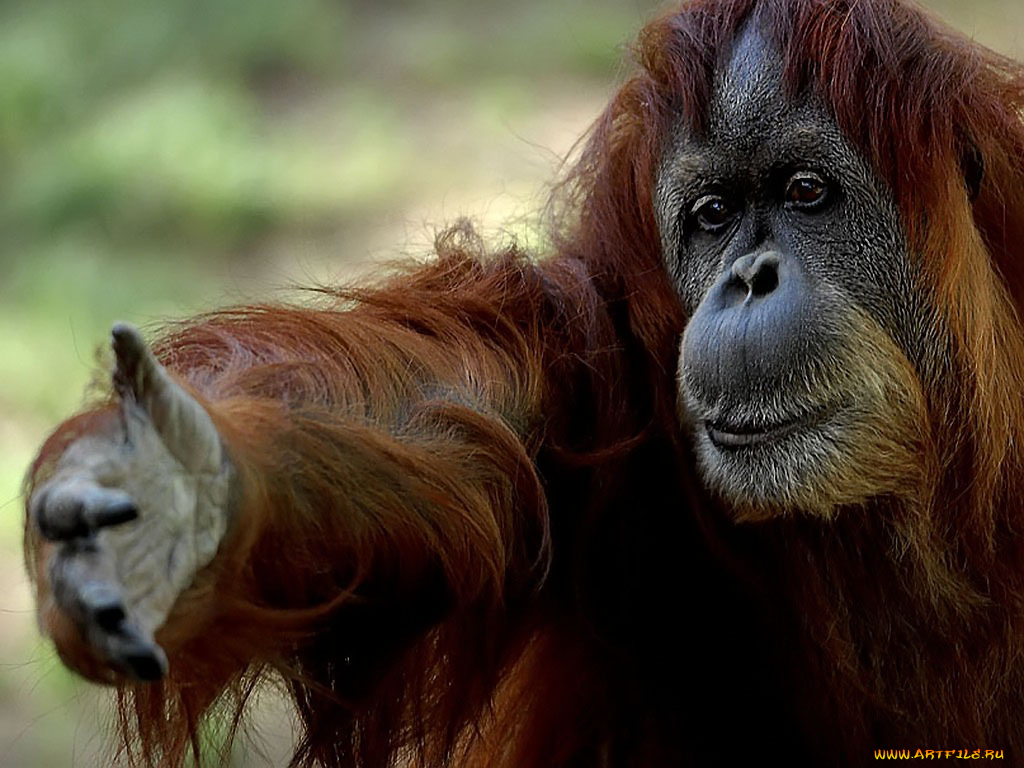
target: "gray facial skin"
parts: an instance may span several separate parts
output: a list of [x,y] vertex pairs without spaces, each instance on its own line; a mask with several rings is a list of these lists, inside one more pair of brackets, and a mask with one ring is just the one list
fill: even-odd
[[789,98],[783,89],[780,57],[758,32],[755,18],[739,36],[727,65],[717,73],[706,135],[680,130],[664,152],[655,198],[667,266],[690,319],[682,343],[679,374],[682,418],[691,430],[705,481],[739,509],[739,517],[765,517],[797,509],[828,516],[839,506],[894,492],[909,479],[894,475],[894,462],[921,441],[923,403],[915,370],[930,335],[928,305],[891,196],[844,136],[825,108],[811,96]]

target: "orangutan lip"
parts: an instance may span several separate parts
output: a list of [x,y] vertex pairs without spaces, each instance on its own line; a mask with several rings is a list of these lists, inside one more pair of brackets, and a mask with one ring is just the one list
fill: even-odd
[[736,425],[706,420],[704,426],[711,441],[719,448],[730,449],[749,447],[781,439],[796,431],[811,425],[820,419],[817,413],[796,419],[765,427],[754,427],[750,425]]

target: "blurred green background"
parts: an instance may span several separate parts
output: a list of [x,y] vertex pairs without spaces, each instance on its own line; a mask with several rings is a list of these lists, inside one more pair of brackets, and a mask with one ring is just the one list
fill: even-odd
[[[0,766],[40,767],[105,765],[107,695],[73,679],[38,638],[20,552],[22,509],[19,483],[34,450],[52,426],[77,408],[112,321],[127,320],[146,327],[214,305],[294,296],[296,285],[339,281],[365,270],[380,258],[426,253],[434,229],[467,214],[497,239],[511,233],[531,241],[531,215],[542,206],[561,159],[600,109],[623,72],[623,51],[634,33],[659,5],[653,0],[520,0],[514,4],[444,0],[398,4],[358,0],[0,0],[0,649]],[[955,25],[999,51],[1024,57],[1024,4],[1019,0],[934,0],[929,4]],[[255,719],[256,744],[237,752],[235,765],[282,765],[290,739],[287,712],[270,696]]]

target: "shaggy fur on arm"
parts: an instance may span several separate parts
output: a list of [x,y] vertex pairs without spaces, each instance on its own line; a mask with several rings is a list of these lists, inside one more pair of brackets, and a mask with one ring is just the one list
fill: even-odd
[[[286,681],[303,721],[304,735],[295,762],[337,765],[383,765],[396,754],[418,755],[425,765],[446,760],[473,740],[465,727],[479,717],[503,671],[522,653],[536,621],[536,595],[550,568],[551,528],[546,491],[536,463],[542,445],[569,454],[615,443],[606,433],[626,430],[593,411],[612,407],[617,349],[612,322],[577,262],[536,265],[514,251],[483,256],[464,227],[438,240],[439,260],[372,289],[331,291],[317,308],[257,306],[212,313],[169,330],[154,347],[162,363],[201,400],[219,429],[238,474],[231,528],[217,558],[179,602],[157,639],[169,654],[170,675],[155,685],[122,688],[122,716],[129,752],[146,763],[177,764],[190,749],[198,756],[200,721],[216,703],[233,700],[237,715],[257,680],[272,672]],[[76,436],[96,429],[109,411],[101,409],[67,422],[45,445],[30,474],[28,491],[44,481],[54,459]],[[55,636],[65,660],[100,678],[80,638],[67,627]],[[49,549],[26,532],[39,590],[46,591],[45,564]],[[577,432],[579,420],[600,425]]]

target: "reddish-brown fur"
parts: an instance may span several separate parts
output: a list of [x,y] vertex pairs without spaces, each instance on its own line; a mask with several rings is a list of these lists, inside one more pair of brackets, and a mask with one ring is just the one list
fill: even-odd
[[[218,700],[241,706],[259,678],[274,672],[285,681],[305,724],[300,764],[546,766],[728,764],[771,747],[792,759],[861,764],[876,746],[1024,749],[1024,396],[1024,346],[1018,316],[1024,297],[1024,73],[1019,66],[971,44],[909,7],[886,0],[765,0],[757,5],[785,57],[789,87],[815,89],[894,194],[948,339],[936,339],[920,378],[933,428],[911,501],[880,500],[823,520],[788,517],[739,528],[700,491],[676,423],[676,357],[685,319],[663,265],[651,198],[661,144],[682,116],[701,131],[713,73],[754,0],[700,0],[650,24],[636,47],[641,69],[622,87],[593,129],[581,158],[555,195],[554,256],[538,264],[513,251],[487,256],[463,227],[438,241],[438,261],[366,291],[338,291],[317,308],[258,307],[203,316],[169,332],[159,344],[159,357],[204,399],[243,478],[229,539],[158,636],[170,656],[170,677],[157,685],[123,689],[123,725],[132,754],[152,763],[176,764],[196,742],[197,723]],[[28,530],[27,545],[47,624],[68,662],[98,679],[105,676],[62,617],[46,612],[45,546]],[[102,413],[67,423],[44,447],[30,475],[30,490],[74,434],[103,427]],[[987,170],[980,197],[970,204],[963,192],[962,160],[977,149]]]

